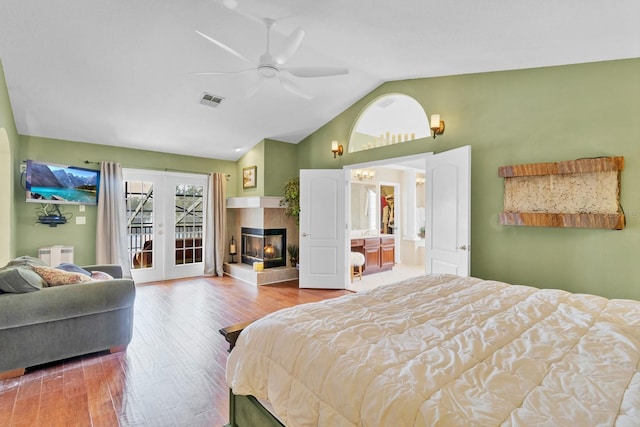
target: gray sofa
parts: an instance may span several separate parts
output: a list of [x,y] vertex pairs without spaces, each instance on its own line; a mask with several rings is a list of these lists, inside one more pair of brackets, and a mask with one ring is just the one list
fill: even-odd
[[88,271],[102,271],[110,275],[115,279],[101,280],[44,288],[24,293],[0,293],[0,379],[23,375],[25,368],[80,355],[106,350],[113,352],[124,351],[132,338],[135,289],[133,279],[122,279],[122,271],[119,265],[83,266]]

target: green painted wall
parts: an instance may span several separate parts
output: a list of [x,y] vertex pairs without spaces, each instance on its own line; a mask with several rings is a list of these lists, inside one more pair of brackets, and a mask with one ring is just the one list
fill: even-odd
[[[98,169],[99,165],[85,165],[85,160],[94,161],[118,161],[124,168],[132,168],[177,171],[186,171],[196,173],[218,172],[230,175],[228,190],[229,197],[235,195],[236,167],[235,162],[107,146],[27,136],[20,135],[19,161],[29,159],[81,166],[92,167]],[[42,205],[25,202],[25,192],[17,179],[15,187],[14,198],[17,214],[17,234],[19,238],[16,243],[16,254],[37,256],[38,248],[58,244],[75,246],[74,262],[78,264],[89,264],[95,262],[96,206],[86,206],[86,212],[80,213],[77,205],[60,205],[62,211],[73,214],[74,218],[66,224],[53,227],[37,224],[37,213]],[[75,216],[86,216],[86,225],[75,225]]]
[[[298,149],[296,145],[269,139],[264,139],[245,154],[236,164],[236,174],[238,177],[236,192],[238,196],[244,197],[255,196],[282,196],[284,183],[288,177],[298,177],[297,154]],[[242,189],[242,179],[243,169],[252,166],[257,166],[257,188]]]
[[265,140],[264,164],[266,172],[264,178],[265,185],[264,190],[264,196],[283,196],[283,192],[284,185],[288,178],[298,176],[297,153],[297,145],[273,140]]
[[[472,146],[472,242],[471,271],[474,276],[536,286],[599,294],[603,296],[640,299],[640,276],[635,265],[640,255],[640,193],[636,187],[640,177],[640,58],[578,65],[388,82],[371,92],[299,144],[298,161],[300,168],[338,168],[344,165],[432,151],[440,152],[465,145]],[[497,176],[498,167],[504,165],[568,160],[595,156],[625,156],[625,169],[622,173],[621,201],[627,217],[627,226],[623,231],[499,226],[497,217],[503,206],[503,180]],[[346,145],[353,125],[366,106],[378,97],[389,93],[404,93],[413,97],[429,112],[439,113],[446,124],[446,133],[435,140],[428,138],[362,152],[346,153],[340,158],[333,159],[329,143],[335,139]]]
[[[236,173],[237,178],[236,191],[236,196],[241,197],[260,196],[264,195],[265,175],[264,159],[265,155],[265,147],[266,143],[264,139],[239,159],[236,164]],[[250,188],[244,189],[242,180],[243,174],[243,169],[252,166],[257,166],[257,176],[256,188]]]
[[0,266],[5,264],[8,259],[14,257],[15,253],[17,215],[14,203],[7,203],[7,200],[11,200],[11,193],[14,186],[14,166],[16,163],[18,143],[18,134],[16,128],[5,78],[2,62],[0,60],[0,133],[0,182],[0,199],[5,201],[0,208]]

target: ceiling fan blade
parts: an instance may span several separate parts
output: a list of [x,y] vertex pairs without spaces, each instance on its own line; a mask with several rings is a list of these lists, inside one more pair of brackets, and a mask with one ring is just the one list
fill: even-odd
[[253,61],[250,60],[232,48],[219,41],[196,30],[196,33],[208,40],[229,53],[246,62],[253,64]]
[[231,71],[225,72],[226,71],[212,72],[195,72],[191,74],[195,75],[231,75],[243,73],[249,71],[255,71],[255,68],[249,68],[251,69],[247,69],[235,71]]
[[245,95],[245,98],[249,98],[253,97],[262,86],[264,82],[264,79],[260,78],[261,79],[258,79],[257,83],[248,89]]
[[349,70],[345,67],[284,67],[279,69],[282,71],[286,71],[293,75],[297,77],[307,78],[318,77],[325,77],[330,76],[343,75],[348,74]]
[[281,65],[287,62],[289,58],[293,56],[296,52],[300,45],[304,37],[305,33],[302,28],[298,27],[288,36],[285,42],[280,51],[274,57],[276,63]]
[[222,4],[227,8],[233,10],[237,8],[238,4],[237,0],[222,0]]
[[299,88],[292,81],[285,77],[281,76],[278,77],[278,78],[280,82],[284,89],[298,96],[308,100],[312,98],[311,95],[309,95],[299,90]]

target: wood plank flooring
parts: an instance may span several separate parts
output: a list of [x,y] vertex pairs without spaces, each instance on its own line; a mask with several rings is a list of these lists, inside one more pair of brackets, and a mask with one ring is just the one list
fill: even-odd
[[284,307],[331,298],[350,293],[344,290],[315,290],[299,289],[296,282],[257,287],[228,277],[220,278],[203,277],[137,285],[133,339],[126,352],[113,354],[107,352],[89,355],[28,370],[23,377],[0,381],[0,426],[176,426],[221,426],[228,422],[228,391],[224,376],[228,345],[218,331],[222,327],[258,318]]

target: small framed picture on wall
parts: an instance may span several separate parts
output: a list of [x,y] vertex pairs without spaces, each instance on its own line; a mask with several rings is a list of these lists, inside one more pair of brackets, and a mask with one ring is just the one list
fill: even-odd
[[252,166],[243,168],[243,174],[242,179],[243,185],[243,189],[256,188],[257,186],[257,166]]

